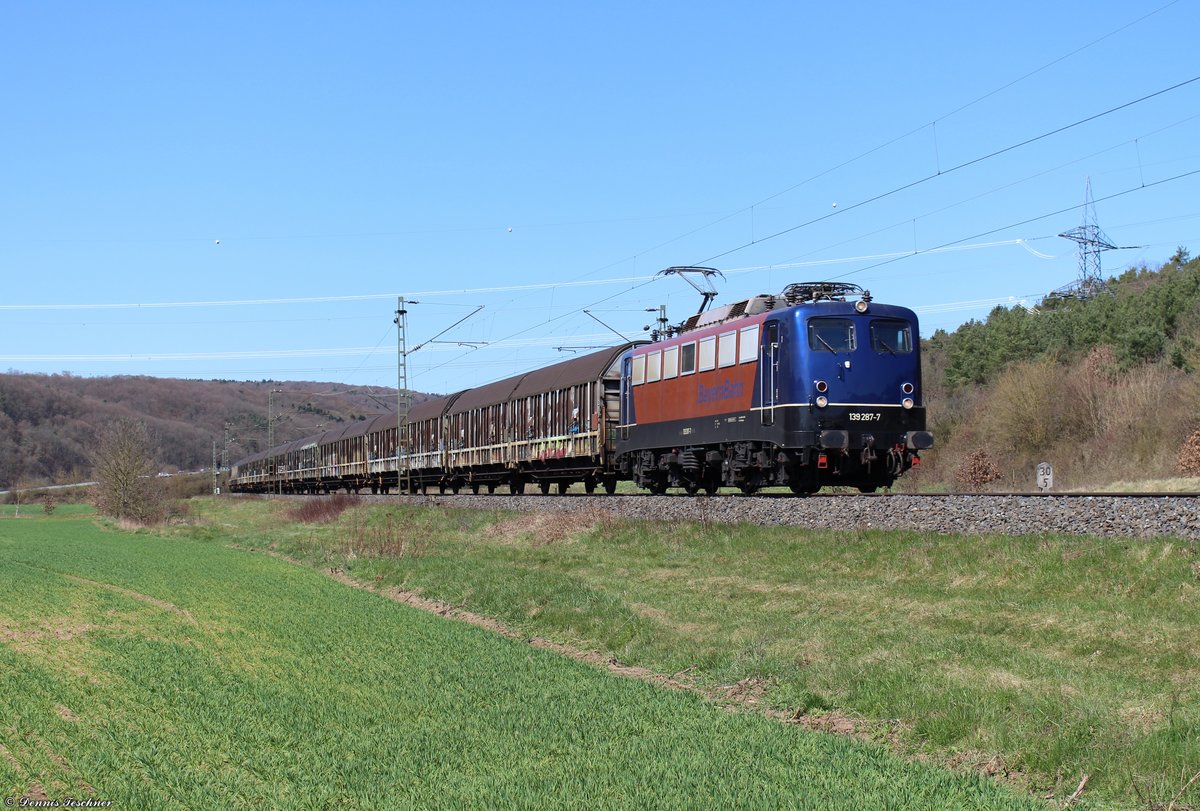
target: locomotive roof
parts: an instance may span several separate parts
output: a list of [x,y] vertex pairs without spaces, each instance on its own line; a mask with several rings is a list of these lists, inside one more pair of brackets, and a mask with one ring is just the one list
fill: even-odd
[[761,296],[749,301],[752,305],[760,301],[766,301],[767,306],[742,307],[747,301],[732,305],[733,309],[696,326],[686,326],[694,323],[698,317],[694,316],[678,331],[653,343],[634,345],[638,351],[634,354],[645,354],[658,348],[686,343],[763,322],[773,315],[780,316],[787,313],[796,314],[815,314],[902,318],[916,322],[916,315],[911,309],[901,306],[871,302],[865,312],[857,311],[855,302],[833,299],[809,300],[789,305],[778,298],[769,300]]

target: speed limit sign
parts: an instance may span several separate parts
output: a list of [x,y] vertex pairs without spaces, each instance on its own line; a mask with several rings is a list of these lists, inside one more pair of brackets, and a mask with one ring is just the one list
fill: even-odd
[[1053,469],[1051,464],[1047,462],[1042,462],[1037,465],[1036,470],[1036,479],[1039,490],[1046,492],[1051,490],[1053,486]]

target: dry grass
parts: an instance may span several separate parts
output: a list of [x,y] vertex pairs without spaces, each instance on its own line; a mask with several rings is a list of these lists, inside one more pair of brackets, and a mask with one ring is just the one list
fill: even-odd
[[334,521],[345,511],[358,505],[361,501],[356,497],[343,494],[337,494],[327,497],[317,497],[305,499],[296,507],[287,511],[286,518],[292,521],[304,523],[328,523]]
[[1144,493],[1152,492],[1175,493],[1191,493],[1200,492],[1200,477],[1180,477],[1176,478],[1148,479],[1132,481],[1118,481],[1091,487],[1084,485],[1074,489],[1078,492]]

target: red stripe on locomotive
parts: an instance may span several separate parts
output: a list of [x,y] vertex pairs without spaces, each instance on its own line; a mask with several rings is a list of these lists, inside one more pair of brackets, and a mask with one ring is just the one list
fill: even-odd
[[[756,391],[761,339],[761,324],[767,318],[764,314],[692,332],[633,350],[634,380],[644,380],[632,387],[634,412],[639,425],[693,418],[710,417],[751,410],[757,400]],[[690,363],[686,347],[692,347]]]

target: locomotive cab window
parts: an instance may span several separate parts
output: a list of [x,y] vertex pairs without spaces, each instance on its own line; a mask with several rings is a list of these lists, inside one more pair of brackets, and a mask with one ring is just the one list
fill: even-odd
[[808,332],[810,349],[815,352],[853,352],[856,346],[854,323],[851,319],[835,318],[813,318],[808,321]]
[[871,345],[874,351],[883,354],[910,354],[913,350],[912,336],[910,325],[907,321],[896,319],[880,319],[872,321],[870,325]]

